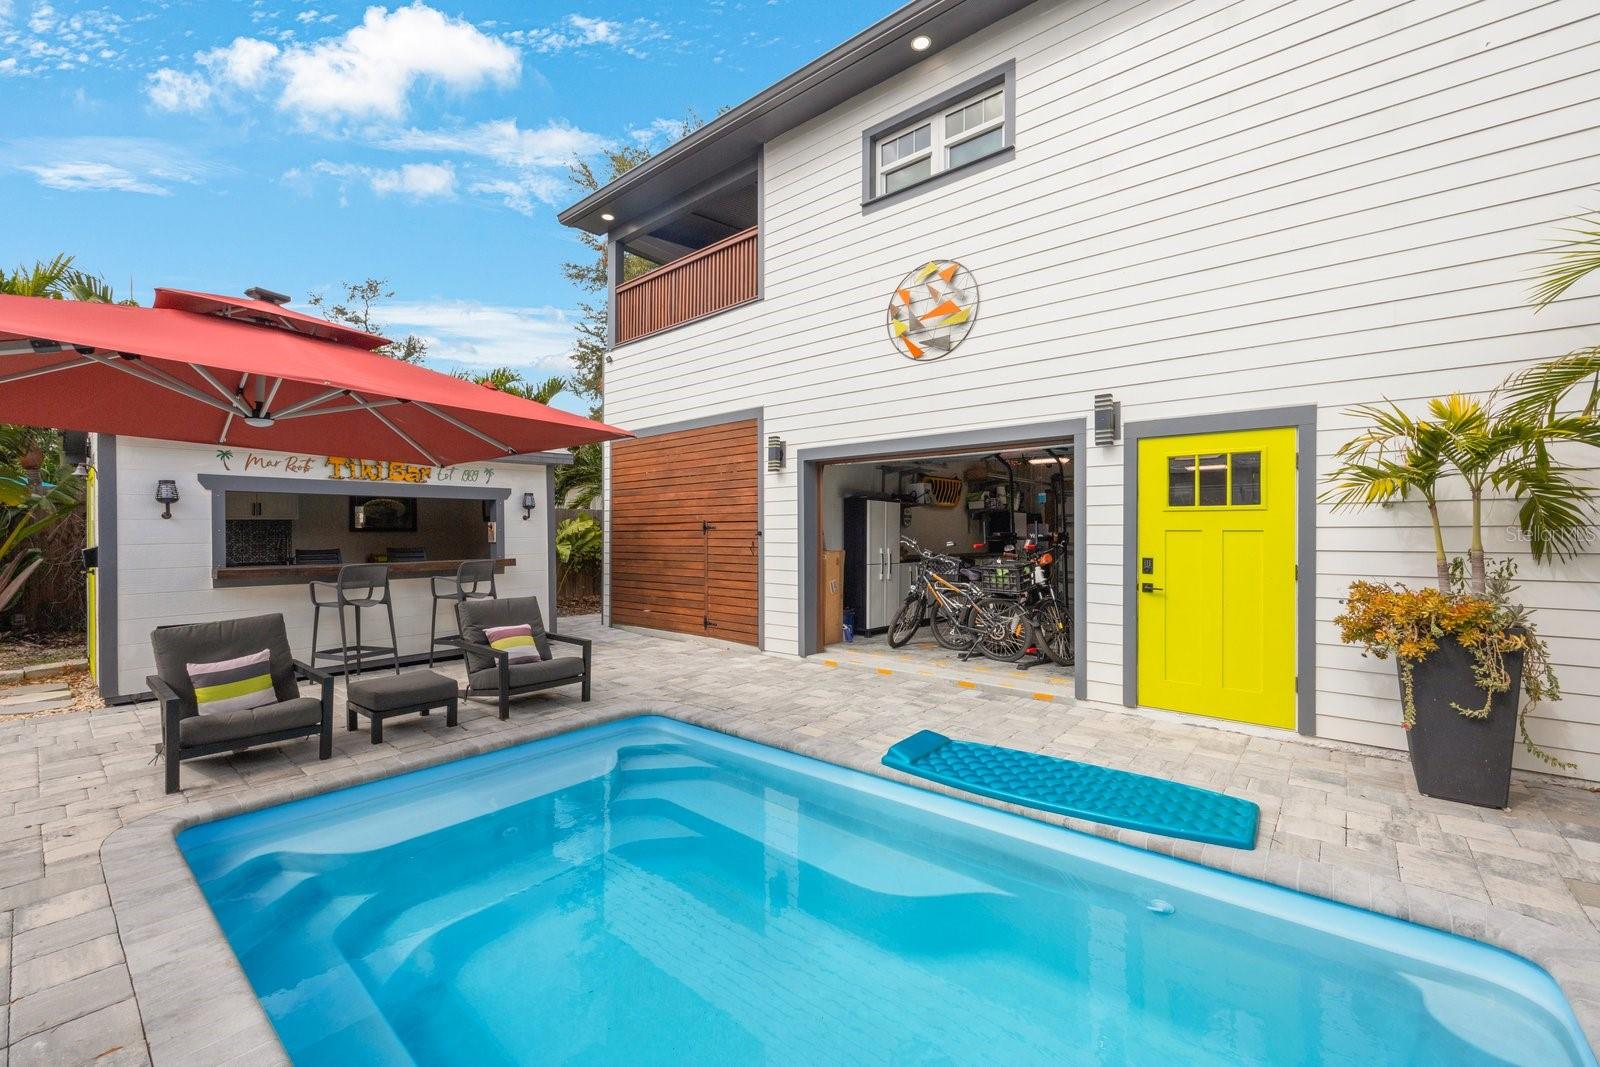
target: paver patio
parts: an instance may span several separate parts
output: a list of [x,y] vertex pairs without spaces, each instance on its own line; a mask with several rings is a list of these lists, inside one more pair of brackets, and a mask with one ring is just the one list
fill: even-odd
[[1174,718],[974,689],[904,673],[885,675],[598,627],[585,619],[562,629],[595,639],[594,701],[560,691],[518,702],[505,723],[487,705],[464,703],[459,727],[446,728],[443,715],[393,720],[381,745],[343,729],[342,691],[336,706],[335,757],[318,762],[313,741],[184,764],[184,792],[167,798],[153,753],[160,729],[154,703],[0,723],[0,1003],[0,1067],[6,1064],[282,1062],[282,1053],[192,883],[177,884],[172,830],[183,821],[270,803],[620,716],[655,711],[877,774],[885,747],[917,729],[1070,756],[1225,790],[1260,803],[1263,829],[1256,851],[1242,852],[1050,818],[1114,838],[1498,943],[1539,961],[1560,981],[1592,1040],[1600,1045],[1600,796],[1590,788],[1519,776],[1509,812],[1481,810],[1419,797],[1400,754],[1205,726]]

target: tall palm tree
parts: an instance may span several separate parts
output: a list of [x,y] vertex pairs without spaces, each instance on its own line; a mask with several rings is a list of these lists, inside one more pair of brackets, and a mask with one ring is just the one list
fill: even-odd
[[508,367],[499,367],[479,373],[458,372],[458,377],[504,392],[547,405],[568,387],[568,381],[560,376],[551,376],[538,383],[531,382],[515,369]]
[[1446,470],[1443,433],[1431,423],[1413,418],[1393,403],[1361,405],[1345,413],[1369,422],[1368,427],[1337,450],[1340,465],[1329,475],[1330,487],[1321,497],[1337,510],[1385,504],[1416,495],[1425,501],[1432,529],[1438,587],[1444,592],[1450,589],[1450,570],[1438,505],[1439,482]]

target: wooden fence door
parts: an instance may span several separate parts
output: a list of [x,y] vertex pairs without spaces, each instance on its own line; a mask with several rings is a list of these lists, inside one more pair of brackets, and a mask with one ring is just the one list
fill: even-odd
[[611,546],[611,617],[615,623],[705,635],[748,644],[757,643],[758,509],[758,441],[754,419],[615,442],[611,447]]

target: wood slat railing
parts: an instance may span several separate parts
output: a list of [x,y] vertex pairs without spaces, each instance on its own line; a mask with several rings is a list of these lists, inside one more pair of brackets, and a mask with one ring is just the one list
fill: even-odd
[[752,227],[618,286],[615,296],[617,307],[615,344],[622,344],[756,298],[758,290],[757,228]]

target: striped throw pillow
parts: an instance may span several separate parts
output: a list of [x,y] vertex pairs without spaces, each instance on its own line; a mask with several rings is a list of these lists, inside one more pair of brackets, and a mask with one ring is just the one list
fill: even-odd
[[516,625],[485,628],[484,632],[488,645],[498,651],[507,651],[510,663],[541,660],[541,656],[533,635],[531,624]]
[[186,664],[186,670],[194,688],[197,708],[201,713],[240,711],[275,703],[277,698],[270,670],[270,650],[264,649],[256,653],[218,662]]

